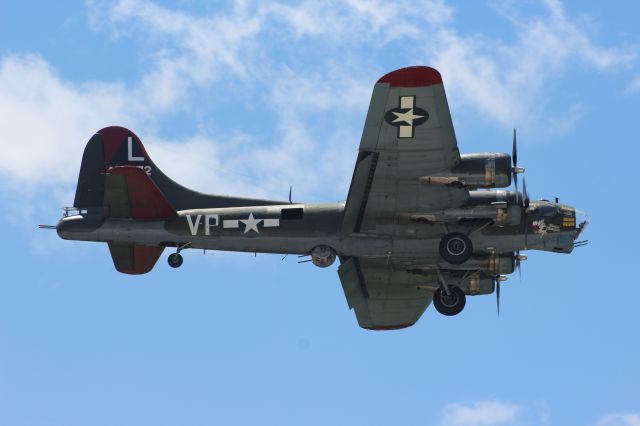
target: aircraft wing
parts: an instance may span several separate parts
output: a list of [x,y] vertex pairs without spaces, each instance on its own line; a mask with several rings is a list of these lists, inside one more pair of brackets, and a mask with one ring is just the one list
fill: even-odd
[[341,259],[341,264],[338,271],[345,295],[350,309],[354,309],[358,323],[361,327],[373,330],[389,330],[405,328],[414,324],[420,317],[432,301],[433,295],[433,289],[424,286],[425,281],[423,277],[411,274],[404,270],[398,270],[391,267],[383,260],[373,260],[351,257]]
[[466,189],[436,184],[424,184],[418,179],[440,172],[445,172],[460,163],[460,156],[440,72],[428,67],[410,67],[394,71],[381,78],[374,87],[345,208],[342,229],[343,234],[385,232],[384,224],[396,223],[402,213],[424,212],[435,211],[464,204],[470,195]]

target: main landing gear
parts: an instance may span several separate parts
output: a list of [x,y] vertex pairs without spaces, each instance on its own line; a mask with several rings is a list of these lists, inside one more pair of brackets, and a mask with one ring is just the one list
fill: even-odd
[[183,263],[183,258],[180,252],[185,249],[190,247],[192,243],[186,243],[182,244],[178,244],[176,248],[176,252],[169,255],[167,259],[168,264],[173,268],[177,268],[181,266]]
[[457,232],[453,232],[445,235],[441,240],[439,246],[439,251],[442,258],[446,261],[452,264],[461,264],[467,261],[472,256],[473,250],[473,246],[471,241],[467,235]]
[[447,290],[440,288],[434,292],[433,302],[434,306],[439,313],[448,316],[452,316],[456,315],[462,311],[466,303],[466,297],[463,291],[459,287],[449,286]]

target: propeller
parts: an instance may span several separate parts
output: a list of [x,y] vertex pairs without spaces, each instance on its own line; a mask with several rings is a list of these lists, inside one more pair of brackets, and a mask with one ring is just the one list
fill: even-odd
[[289,204],[293,204],[292,201],[292,186],[290,186],[289,194],[288,198]]
[[503,275],[498,275],[493,279],[495,279],[496,287],[496,293],[497,313],[497,314],[499,318],[500,308],[500,290],[501,282],[505,281],[509,278]]
[[497,315],[499,318],[500,308],[500,281],[498,280],[496,280],[496,295],[497,311]]
[[512,151],[512,158],[514,167],[518,166],[517,165],[517,143],[516,132],[516,128],[514,128],[513,131]]
[[514,182],[516,195],[516,203],[519,203],[518,196],[519,198],[518,191],[518,174],[525,172],[525,169],[521,167],[518,167],[517,162],[517,139],[516,130],[515,127],[513,131],[512,154],[512,174]]
[[527,260],[528,257],[526,255],[520,254],[520,251],[516,251],[515,254],[515,268],[518,272],[519,278],[521,281],[521,261]]
[[524,244],[525,250],[528,246],[528,227],[526,210],[529,205],[529,199],[528,194],[526,190],[526,182],[523,178],[523,190],[522,213],[522,220],[524,227]]

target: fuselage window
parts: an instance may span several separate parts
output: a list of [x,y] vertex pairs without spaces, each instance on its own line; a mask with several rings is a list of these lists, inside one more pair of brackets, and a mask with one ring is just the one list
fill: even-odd
[[282,220],[304,219],[303,218],[303,208],[286,208],[281,210],[281,216]]

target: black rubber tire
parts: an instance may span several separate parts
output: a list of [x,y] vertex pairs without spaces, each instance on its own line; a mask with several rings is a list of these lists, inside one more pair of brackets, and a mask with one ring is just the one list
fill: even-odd
[[459,314],[464,309],[466,302],[466,297],[463,291],[459,287],[449,286],[450,294],[449,296],[441,289],[436,290],[434,294],[433,301],[434,306],[441,315],[452,316]]
[[169,255],[167,259],[168,263],[172,268],[176,268],[180,267],[183,263],[183,258],[181,254],[177,253],[173,253]]
[[439,246],[439,251],[442,258],[446,261],[452,264],[461,264],[467,261],[473,255],[473,246],[471,240],[464,234],[455,232],[445,235],[441,240]]

